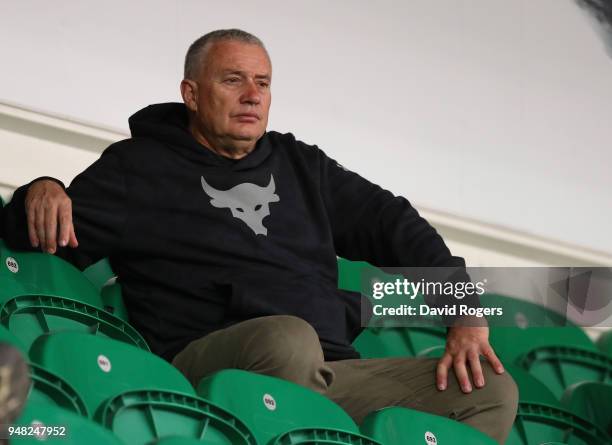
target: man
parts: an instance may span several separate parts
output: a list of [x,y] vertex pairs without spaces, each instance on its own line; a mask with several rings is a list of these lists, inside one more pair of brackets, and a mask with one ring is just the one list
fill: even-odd
[[[129,118],[132,138],[112,145],[64,191],[63,186],[51,179],[40,179],[17,190],[4,215],[4,234],[13,245],[39,247],[46,252],[60,254],[82,268],[107,255],[121,282],[130,320],[146,338],[153,351],[175,364],[195,386],[202,377],[222,368],[240,368],[284,378],[316,390],[340,404],[358,423],[369,412],[388,405],[408,406],[451,417],[472,425],[504,443],[516,413],[517,390],[488,343],[488,328],[455,325],[449,329],[446,352],[440,361],[429,359],[361,360],[350,344],[360,330],[359,297],[337,289],[336,255],[386,266],[464,266],[463,260],[452,256],[439,235],[404,198],[396,197],[336,163],[319,149],[296,140],[293,135],[266,132],[272,71],[269,57],[260,39],[240,30],[218,30],[199,38],[188,50],[181,90],[184,104],[161,104],[147,107]],[[480,353],[489,360],[481,364]]]

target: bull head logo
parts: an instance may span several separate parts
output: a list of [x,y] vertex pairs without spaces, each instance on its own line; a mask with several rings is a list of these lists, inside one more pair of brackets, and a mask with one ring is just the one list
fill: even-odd
[[205,192],[211,199],[210,204],[217,208],[229,208],[233,217],[241,220],[245,223],[257,234],[267,235],[267,229],[263,224],[263,219],[270,214],[269,203],[281,201],[279,197],[275,192],[275,185],[273,176],[271,175],[270,182],[265,188],[251,183],[245,183],[237,185],[230,189],[225,191],[215,189],[207,183],[203,177],[201,177],[201,183]]

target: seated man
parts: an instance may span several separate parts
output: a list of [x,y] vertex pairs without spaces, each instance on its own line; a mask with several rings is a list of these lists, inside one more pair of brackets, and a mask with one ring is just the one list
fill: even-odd
[[[439,235],[404,198],[396,196],[341,166],[317,147],[297,141],[293,135],[266,131],[271,95],[271,61],[260,39],[241,30],[216,30],[196,40],[187,51],[181,91],[184,103],[157,104],[142,109],[129,119],[132,138],[111,145],[94,164],[77,176],[65,192],[62,183],[46,177],[19,188],[4,213],[4,238],[15,248],[41,247],[44,252],[57,253],[82,269],[106,256],[119,278],[132,324],[143,334],[154,352],[175,364],[195,386],[202,377],[222,368],[239,368],[287,379],[314,389],[337,402],[359,423],[369,411],[391,405],[406,406],[454,418],[478,428],[503,443],[511,428],[517,408],[517,389],[488,344],[488,328],[455,325],[449,329],[446,351],[442,359],[385,359],[361,360],[351,344],[360,331],[360,297],[337,289],[337,256],[384,266],[466,266],[461,258],[453,257]],[[456,378],[448,377],[452,368]]]

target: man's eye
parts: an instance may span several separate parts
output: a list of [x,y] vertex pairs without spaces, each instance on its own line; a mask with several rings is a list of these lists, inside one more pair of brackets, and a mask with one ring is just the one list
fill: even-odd
[[234,84],[238,83],[240,79],[235,77],[233,78],[227,78],[225,81],[225,82],[230,84]]
[[262,88],[269,88],[269,83],[265,82],[260,82],[259,85]]

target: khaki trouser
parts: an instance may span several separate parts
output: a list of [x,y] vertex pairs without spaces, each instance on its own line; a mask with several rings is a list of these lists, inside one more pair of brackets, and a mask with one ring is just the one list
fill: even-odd
[[215,332],[192,342],[174,358],[173,363],[196,387],[202,378],[222,369],[237,368],[286,379],[312,389],[326,396],[338,404],[359,424],[368,413],[386,406],[402,406],[452,418],[472,426],[503,444],[511,429],[517,409],[518,393],[515,383],[507,373],[497,375],[487,363],[482,363],[486,385],[467,394],[462,393],[451,371],[446,391],[439,391],[435,384],[436,359],[424,358],[357,359],[326,362],[316,333],[310,324],[294,316],[269,316],[249,320]]

